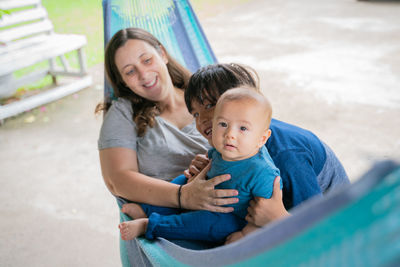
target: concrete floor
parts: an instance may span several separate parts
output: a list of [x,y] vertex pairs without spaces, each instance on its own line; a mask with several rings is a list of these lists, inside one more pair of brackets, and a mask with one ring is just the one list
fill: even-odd
[[[343,163],[353,182],[375,161],[388,158],[400,160],[400,15],[400,2],[388,1],[365,1],[341,0],[332,1],[306,0],[298,1],[254,0],[228,7],[218,6],[218,11],[211,16],[204,12],[199,13],[203,28],[220,62],[236,62],[250,65],[258,71],[261,78],[263,91],[273,103],[274,117],[311,130],[332,147]],[[96,145],[98,134],[102,119],[93,115],[94,106],[101,101],[103,86],[103,70],[101,65],[91,69],[95,83],[92,87],[36,110],[7,120],[0,128],[0,214],[0,266],[119,266],[118,237],[118,213],[115,202],[104,185],[101,176]]]

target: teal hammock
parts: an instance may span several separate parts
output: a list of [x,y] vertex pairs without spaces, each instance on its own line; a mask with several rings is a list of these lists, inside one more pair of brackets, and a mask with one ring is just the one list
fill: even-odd
[[[161,238],[151,242],[141,237],[131,241],[120,241],[122,266],[286,266],[400,266],[400,165],[392,161],[386,161],[375,165],[364,175],[353,184],[328,193],[324,198],[314,198],[291,210],[292,216],[278,222],[274,222],[236,242],[227,246],[213,247],[199,243],[168,240]],[[151,32],[162,42],[170,54],[193,72],[200,67],[217,61],[189,2],[184,0],[103,0],[105,43],[109,40],[116,31],[128,27],[139,27]],[[113,97],[112,89],[107,85],[105,89],[105,97],[109,102]],[[130,220],[128,216],[121,213],[121,221]],[[118,199],[119,206],[123,205],[123,200]]]
[[[153,34],[164,46],[169,53],[184,66],[193,72],[202,66],[218,62],[203,31],[199,22],[189,2],[185,0],[103,0],[104,30],[104,35],[105,45],[117,31],[124,28],[133,27],[142,28]],[[113,98],[113,92],[110,86],[106,82],[105,96],[106,102],[110,102]]]

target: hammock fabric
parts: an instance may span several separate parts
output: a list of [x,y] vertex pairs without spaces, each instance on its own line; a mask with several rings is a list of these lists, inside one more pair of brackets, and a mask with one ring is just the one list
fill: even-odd
[[[121,29],[132,27],[142,28],[153,34],[165,47],[169,53],[183,65],[194,73],[199,67],[218,62],[212,50],[197,18],[188,0],[103,0],[104,30],[104,36],[105,44],[109,41],[114,34]],[[106,102],[110,102],[113,97],[113,93],[111,87],[106,84],[105,95]]]
[[[328,194],[322,198],[314,198],[291,210],[291,216],[281,221],[272,223],[261,229],[230,245],[202,250],[188,249],[161,238],[155,241],[149,241],[143,238],[126,242],[127,253],[123,266],[265,266],[269,264],[273,266],[380,266],[400,266],[400,165],[388,160],[378,164],[352,185],[342,188]],[[130,219],[122,215],[122,220]]]
[[[149,241],[141,237],[131,241],[120,241],[121,258],[123,266],[261,266],[269,265],[276,266],[400,266],[400,165],[391,161],[385,161],[376,165],[355,183],[329,193],[324,198],[314,198],[291,210],[292,216],[280,221],[272,223],[237,242],[226,246],[213,247],[208,244],[180,241],[173,241],[160,238],[155,241]],[[193,72],[201,66],[214,63],[216,59],[188,0],[103,0],[105,43],[109,40],[116,31],[128,27],[139,27],[151,32],[165,45],[168,52]],[[111,87],[105,86],[105,97],[109,102],[113,96]],[[121,213],[121,221],[131,220],[126,214]],[[118,199],[119,207],[124,203],[123,199]]]

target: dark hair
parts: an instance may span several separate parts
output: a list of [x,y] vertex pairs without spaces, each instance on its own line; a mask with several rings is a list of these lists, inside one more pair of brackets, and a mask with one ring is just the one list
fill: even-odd
[[241,86],[248,86],[253,87],[259,90],[259,78],[255,70],[247,66],[234,63],[228,64],[214,64],[203,67],[196,71],[191,77],[187,88],[185,91],[185,103],[190,113],[192,110],[192,104],[194,100],[202,104],[206,100],[212,104],[216,104],[220,96],[227,90]]
[[[186,89],[191,74],[189,70],[188,70],[180,64],[167,52],[158,39],[148,32],[139,28],[126,28],[117,32],[108,43],[105,50],[105,69],[108,81],[109,81],[114,91],[115,96],[124,98],[130,100],[132,104],[133,114],[133,119],[137,126],[137,132],[138,136],[142,136],[146,133],[147,126],[153,127],[155,122],[154,117],[161,112],[156,102],[144,98],[134,93],[130,88],[126,86],[115,63],[115,55],[118,49],[123,46],[129,40],[140,40],[144,41],[155,48],[159,52],[164,51],[167,58],[168,59],[167,68],[173,84],[177,88],[184,90]],[[104,103],[103,105],[96,108],[96,111],[104,110],[107,111],[110,106],[110,103]]]

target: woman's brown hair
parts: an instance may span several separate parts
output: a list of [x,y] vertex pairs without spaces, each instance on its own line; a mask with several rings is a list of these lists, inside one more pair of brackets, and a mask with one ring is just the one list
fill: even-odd
[[[147,126],[153,127],[155,123],[155,116],[161,112],[157,102],[151,101],[136,94],[129,88],[125,84],[115,63],[115,55],[118,49],[123,46],[129,40],[140,40],[145,42],[152,46],[161,54],[161,49],[163,49],[168,60],[167,67],[170,76],[174,87],[184,90],[187,86],[191,74],[190,71],[177,62],[166,50],[162,45],[158,39],[148,32],[139,28],[126,28],[117,32],[108,43],[105,50],[105,69],[108,81],[109,81],[114,91],[115,96],[127,99],[132,103],[133,115],[133,121],[136,123],[138,136],[142,136],[146,133]],[[110,108],[110,103],[104,103],[96,106],[96,112],[104,110],[105,112]]]

